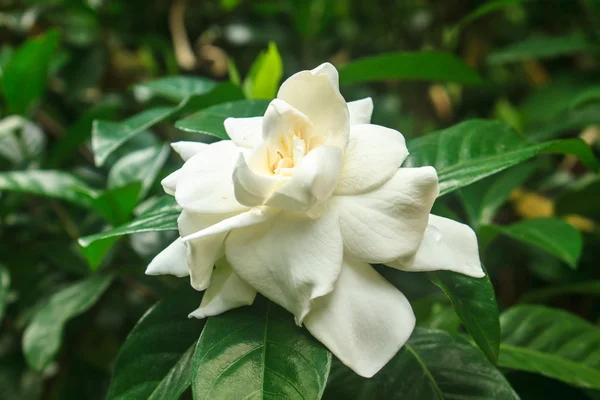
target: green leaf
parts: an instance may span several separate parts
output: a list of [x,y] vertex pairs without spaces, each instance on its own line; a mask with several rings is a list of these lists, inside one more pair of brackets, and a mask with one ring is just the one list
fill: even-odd
[[481,224],[490,224],[493,220],[498,210],[506,201],[514,189],[524,183],[531,175],[537,166],[532,163],[525,163],[511,168],[493,177],[490,177],[460,189],[460,197],[471,222],[471,225],[477,227]]
[[481,228],[491,232],[486,234],[489,243],[494,234],[501,234],[526,244],[537,247],[553,255],[567,263],[572,268],[576,268],[583,246],[583,241],[580,232],[574,227],[560,219],[554,218],[541,218],[537,219],[524,220],[508,226],[488,225]]
[[461,26],[465,25],[470,22],[483,16],[499,10],[499,9],[515,4],[528,2],[534,0],[492,0],[486,2],[475,10],[470,13],[460,21]]
[[0,191],[12,191],[65,200],[78,205],[90,208],[94,208],[94,199],[98,197],[99,193],[88,186],[76,176],[66,172],[49,170],[30,170],[24,171],[5,172],[0,173]]
[[569,284],[554,286],[536,290],[531,290],[519,298],[519,302],[524,303],[537,303],[546,301],[553,297],[577,294],[584,295],[596,295],[600,296],[600,281],[596,280],[597,281],[592,281]]
[[427,272],[429,279],[448,296],[457,315],[475,342],[489,360],[495,364],[497,360],[500,341],[500,331],[499,314],[494,289],[488,275],[482,278],[475,278],[449,271]]
[[41,36],[27,41],[22,47],[17,50],[4,70],[2,76],[2,90],[10,113],[19,114],[26,114],[35,101],[41,97],[45,91],[51,59],[58,46],[59,40],[59,36],[57,31],[51,31]]
[[[101,166],[113,152],[133,137],[155,125],[177,114],[190,112],[219,103],[243,98],[239,88],[229,83],[224,83],[213,86],[205,92],[195,93],[181,101],[177,106],[169,107],[155,107],[144,111],[121,122],[111,122],[99,120],[94,121],[92,132],[92,147],[94,151],[94,159],[97,166]],[[162,87],[163,91],[167,89]]]
[[325,387],[331,363],[331,354],[305,330],[296,326],[291,315],[271,302],[258,299],[253,306],[234,310],[216,317],[209,318],[198,342],[194,356],[193,378],[192,389],[195,399],[260,398],[319,399]]
[[489,64],[499,64],[537,59],[552,58],[578,53],[598,52],[599,48],[586,40],[585,38],[577,35],[568,35],[570,36],[547,37],[542,36],[529,38],[521,41],[506,48],[494,51],[487,59]]
[[576,156],[590,168],[596,171],[600,169],[600,166],[589,146],[580,139],[571,139],[557,140],[541,143],[533,143],[525,140],[509,126],[501,122],[488,120],[470,120],[446,129],[426,135],[410,141],[408,147],[411,153],[405,163],[406,167],[424,166],[428,165],[436,167],[440,183],[440,196],[468,185],[520,163],[538,154],[545,153],[572,154]]
[[477,72],[472,69],[460,59],[450,53],[434,52],[418,52],[412,53],[407,52],[403,53],[393,53],[364,58],[349,63],[339,68],[340,84],[345,85],[365,82],[398,79],[407,81],[433,81],[452,82],[464,84],[479,84],[483,82]]
[[25,331],[23,337],[23,351],[28,364],[37,371],[43,371],[49,366],[58,352],[62,339],[63,328],[68,321],[90,309],[98,300],[112,281],[112,276],[96,274],[57,292],[51,296],[46,304],[35,313]]
[[158,231],[177,230],[177,219],[181,211],[172,196],[164,196],[151,207],[132,221],[119,227],[92,235],[80,238],[78,241],[82,248],[88,248],[92,246],[97,246],[102,241],[118,237],[135,233]]
[[10,275],[9,271],[5,266],[0,264],[0,323],[2,323],[5,311],[9,301],[10,279]]
[[498,364],[502,367],[531,372],[538,373],[551,378],[560,380],[568,384],[585,388],[600,389],[600,329],[593,325],[567,312],[539,306],[527,305],[521,305],[510,309],[501,315],[502,333],[502,340],[500,356]]
[[416,328],[407,343],[385,367],[371,379],[361,378],[340,364],[336,364],[336,368],[332,370],[324,397],[326,399],[393,400],[397,399],[424,400],[468,399],[487,400],[515,400],[519,398],[501,373],[485,359],[482,353],[460,337],[453,337],[444,331]]
[[133,329],[123,344],[118,354],[108,394],[106,400],[134,400],[141,399],[164,400],[177,400],[190,385],[192,376],[192,358],[195,346],[204,325],[204,320],[190,319],[187,315],[200,303],[202,295],[187,285],[182,289],[178,289],[176,293],[162,300],[151,308],[140,320]]
[[276,96],[283,73],[283,64],[275,42],[269,42],[268,48],[265,52],[261,52],[252,65],[249,73],[244,82],[244,92],[247,98],[254,99],[272,99]]
[[179,103],[194,95],[207,93],[215,87],[216,82],[212,80],[200,77],[184,76],[170,76],[139,84],[134,87],[134,90],[144,95],[159,96],[165,98],[174,102]]
[[169,145],[158,145],[130,153],[118,160],[112,167],[108,176],[108,184],[109,188],[121,187],[136,182],[141,182],[141,190],[139,194],[140,199],[144,198],[152,186],[160,171],[169,156],[170,150]]
[[0,120],[0,155],[16,164],[29,160],[33,160],[41,154],[44,149],[46,143],[46,139],[43,132],[37,125],[22,117],[18,116],[11,116]]
[[225,118],[233,117],[237,118],[262,116],[265,112],[269,103],[267,100],[244,100],[220,104],[207,108],[181,120],[177,121],[175,126],[181,130],[209,135],[225,140],[229,139],[225,130],[224,125]]
[[443,330],[452,334],[458,334],[461,322],[447,298],[436,295],[410,301],[416,318],[416,323],[418,327]]
[[573,109],[581,107],[586,104],[600,101],[600,86],[596,86],[594,87],[586,88],[573,99],[570,104],[570,108]]

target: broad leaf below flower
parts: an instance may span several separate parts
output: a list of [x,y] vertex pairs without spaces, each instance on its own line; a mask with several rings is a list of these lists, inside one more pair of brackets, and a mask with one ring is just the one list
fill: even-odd
[[453,337],[444,331],[416,328],[408,342],[384,368],[371,379],[361,378],[340,363],[334,363],[323,399],[392,400],[396,399],[427,400],[464,399],[469,398],[481,400],[511,400],[519,398],[501,373],[485,359],[482,353],[460,337]]
[[296,326],[292,315],[272,303],[260,297],[252,307],[243,307],[209,319],[198,342],[194,356],[194,367],[192,389],[195,399],[257,398],[319,399],[325,387],[331,362],[331,353],[305,330]]

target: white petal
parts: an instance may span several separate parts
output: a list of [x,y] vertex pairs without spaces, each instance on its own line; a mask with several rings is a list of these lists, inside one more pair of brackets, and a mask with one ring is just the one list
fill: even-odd
[[171,143],[171,147],[177,152],[184,161],[186,161],[196,154],[200,153],[208,148],[208,144],[199,142],[184,141],[177,142]]
[[364,124],[352,126],[348,145],[344,153],[342,169],[339,182],[334,193],[338,195],[363,193],[371,190],[391,179],[408,155],[408,150],[406,146],[404,137],[397,131],[377,125]]
[[352,196],[334,196],[330,204],[340,212],[340,224],[346,254],[369,263],[385,263],[395,260],[412,260],[421,242],[433,203],[438,194],[438,179],[434,168],[430,167],[420,168],[400,168],[390,180],[371,192]]
[[[215,262],[224,255],[224,248],[223,244],[227,233],[222,233],[187,243],[187,256],[191,286],[195,289],[201,291],[206,289],[209,284]],[[230,216],[228,215],[202,214],[195,214],[184,210],[178,219],[178,223],[180,235],[184,237],[211,226]]]
[[232,270],[230,266],[223,257],[217,264],[210,281],[210,285],[204,294],[199,308],[188,316],[200,319],[211,316],[215,316],[234,308],[252,304],[256,296],[257,292],[250,285],[245,282],[236,274]]
[[278,189],[274,191],[266,205],[279,209],[290,211],[306,211],[325,200],[331,195],[338,183],[340,171],[342,167],[342,149],[332,146],[322,146],[309,152],[302,160],[299,166],[295,167],[292,177]]
[[449,270],[477,278],[485,276],[481,264],[479,256],[477,238],[474,231],[468,226],[446,218],[430,215],[428,225],[423,239],[412,264],[408,263],[394,262],[387,264],[391,267],[406,271],[426,271]]
[[189,274],[188,269],[186,245],[178,238],[171,244],[156,256],[155,257],[148,266],[145,273],[148,275],[161,275],[168,274],[180,277],[188,276]]
[[176,188],[177,182],[179,178],[180,172],[180,170],[176,170],[161,181],[161,184],[165,192],[170,195],[175,195]]
[[366,98],[350,102],[347,103],[349,111],[350,125],[365,124],[370,124],[373,110],[373,103],[372,98],[368,97]]
[[182,242],[187,242],[194,241],[216,235],[226,233],[234,229],[246,228],[266,221],[277,215],[278,211],[276,210],[265,208],[253,208],[250,211],[233,216],[186,236],[182,238]]
[[308,117],[315,127],[315,133],[325,139],[328,144],[344,148],[348,140],[349,128],[349,115],[347,105],[338,88],[332,81],[332,69],[338,75],[333,66],[327,67],[321,66],[314,70],[298,72],[286,80],[280,87],[277,98],[283,100]]
[[246,207],[236,201],[232,179],[233,170],[241,150],[231,141],[221,141],[209,145],[205,150],[189,159],[183,166],[177,184],[176,201],[183,209],[197,213],[212,213],[219,214],[246,211]]
[[333,87],[339,91],[339,74],[336,68],[330,63],[326,62],[311,70],[310,72],[314,75],[323,75],[327,76]]
[[310,309],[313,300],[330,292],[339,274],[342,263],[343,246],[336,213],[330,212],[315,220],[299,213],[283,213],[266,223],[243,229],[232,230],[225,243],[226,256],[234,271],[260,293],[293,313],[297,323],[301,324],[303,319]]
[[291,148],[292,143],[288,142],[296,135],[307,140],[313,135],[313,125],[306,115],[299,111],[283,100],[278,99],[274,99],[269,105],[264,115],[262,127],[262,137],[264,141],[269,143],[272,147],[283,153],[287,153],[286,147]]
[[358,261],[345,260],[340,276],[333,291],[329,295],[315,300],[313,308],[304,321],[306,328],[347,366],[363,377],[370,378],[382,368],[393,357],[409,338],[415,326],[415,317],[411,307],[405,296],[381,276],[368,264]]
[[237,118],[233,118],[229,117],[224,122],[224,126],[228,135],[234,143],[238,146],[251,149],[255,147],[262,142],[262,123],[263,117]]

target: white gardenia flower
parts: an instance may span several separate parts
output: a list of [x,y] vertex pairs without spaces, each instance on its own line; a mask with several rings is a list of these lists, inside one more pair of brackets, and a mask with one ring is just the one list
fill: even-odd
[[173,195],[183,210],[178,221],[181,237],[157,256],[148,267],[146,274],[190,275],[192,287],[205,291],[200,307],[189,316],[200,318],[217,315],[233,308],[251,304],[258,292],[293,313],[297,324],[303,325],[344,363],[361,376],[371,377],[391,359],[408,339],[415,326],[415,316],[405,296],[375,271],[370,264],[383,264],[405,271],[451,270],[475,277],[484,277],[479,258],[476,236],[468,226],[429,213],[438,193],[438,179],[434,167],[400,168],[408,153],[403,136],[398,131],[370,124],[373,105],[370,98],[346,103],[339,90],[337,69],[327,63],[309,71],[302,71],[286,80],[262,117],[226,119],[225,128],[231,140],[208,144],[189,142],[174,143],[173,147],[185,161],[184,166],[163,180],[165,191]]

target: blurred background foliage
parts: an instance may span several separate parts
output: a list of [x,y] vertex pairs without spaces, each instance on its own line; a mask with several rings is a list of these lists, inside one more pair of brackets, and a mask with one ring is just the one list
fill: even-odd
[[[87,205],[84,194],[55,195],[53,199],[11,191],[0,192],[0,399],[102,399],[106,395],[117,352],[134,324],[150,306],[168,292],[187,284],[187,280],[147,278],[143,273],[149,260],[175,238],[173,231],[138,233],[99,250],[81,251],[77,239],[103,230],[105,224],[120,225],[154,204],[161,192],[159,181],[181,163],[161,143],[198,139],[198,135],[174,128],[173,122],[160,123],[129,140],[96,168],[90,145],[93,120],[122,121],[144,109],[172,106],[185,98],[175,92],[159,97],[141,83],[168,76],[191,75],[240,84],[247,98],[269,98],[275,90],[269,77],[284,77],[328,60],[338,67],[358,58],[399,51],[443,51],[456,54],[483,78],[475,85],[412,79],[349,84],[342,89],[347,101],[372,96],[376,107],[372,122],[400,130],[409,139],[476,117],[504,121],[525,137],[536,141],[579,136],[598,152],[600,129],[600,2],[589,0],[502,1],[501,7],[485,12],[484,1],[474,0],[271,0],[0,0],[0,65],[2,92],[0,130],[0,167],[3,171],[66,170],[86,183],[90,190],[133,190],[126,204],[112,204],[110,211],[71,204]],[[543,156],[445,196],[436,205],[436,213],[464,221],[478,230],[484,263],[490,274],[501,311],[522,302],[543,303],[560,308],[598,325],[600,284],[599,258],[600,180],[573,156]],[[419,325],[458,332],[460,323],[437,288],[416,273],[389,276],[414,302]],[[597,392],[587,392],[541,376],[513,371],[506,376],[522,398],[598,398]],[[113,273],[99,281],[88,264]],[[34,324],[42,325],[44,334],[27,338]],[[40,175],[42,184],[52,186],[53,175]],[[46,309],[46,321],[40,319],[40,309]]]

